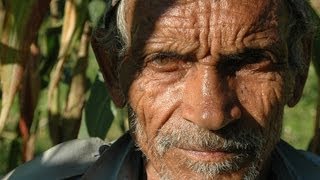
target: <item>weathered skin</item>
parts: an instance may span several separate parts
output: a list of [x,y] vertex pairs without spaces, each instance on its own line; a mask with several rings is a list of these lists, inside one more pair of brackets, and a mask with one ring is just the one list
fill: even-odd
[[[122,82],[128,77],[135,75],[131,84],[123,83],[124,91],[128,93],[128,101],[136,115],[142,128],[142,134],[136,137],[137,143],[149,159],[146,163],[148,179],[159,179],[159,173],[163,164],[174,173],[177,179],[184,177],[199,179],[204,177],[180,165],[178,159],[182,157],[204,162],[220,162],[233,156],[233,153],[223,152],[207,152],[197,148],[185,150],[177,148],[169,149],[162,159],[157,159],[154,154],[154,139],[163,127],[169,128],[173,131],[185,123],[190,123],[208,130],[219,135],[221,129],[235,125],[240,128],[251,130],[261,130],[267,138],[263,155],[264,164],[260,164],[261,178],[268,174],[268,159],[271,152],[280,135],[283,109],[286,104],[297,101],[298,96],[292,96],[299,90],[295,89],[298,73],[291,68],[288,63],[287,37],[288,15],[286,6],[279,0],[179,0],[175,1],[129,0],[126,19],[131,30],[131,50],[121,72]],[[247,168],[245,163],[239,171],[220,174],[215,179],[241,179],[246,172]],[[141,69],[132,69],[132,63],[138,64]]]

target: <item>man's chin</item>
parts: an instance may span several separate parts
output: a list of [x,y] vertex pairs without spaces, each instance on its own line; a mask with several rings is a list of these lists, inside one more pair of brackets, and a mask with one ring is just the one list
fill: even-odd
[[176,179],[175,176],[180,178],[185,177],[194,177],[194,179],[254,179],[258,174],[258,164],[253,157],[248,154],[240,154],[229,152],[205,152],[193,151],[176,148],[171,150],[171,152],[166,153],[164,156],[161,167],[162,171],[161,176],[167,177],[163,179]]

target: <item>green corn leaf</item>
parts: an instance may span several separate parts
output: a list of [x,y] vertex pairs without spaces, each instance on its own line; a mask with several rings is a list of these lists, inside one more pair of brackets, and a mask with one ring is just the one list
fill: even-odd
[[107,91],[104,83],[102,79],[101,74],[99,74],[96,79],[92,87],[90,96],[89,97],[88,101],[85,107],[85,121],[87,129],[89,136],[94,137],[100,137],[101,139],[105,139],[107,133],[113,121],[114,117],[114,116],[111,110],[111,99],[107,93]]

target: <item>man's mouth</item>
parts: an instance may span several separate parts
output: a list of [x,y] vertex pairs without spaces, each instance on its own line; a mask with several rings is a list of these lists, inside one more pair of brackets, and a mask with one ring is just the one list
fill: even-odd
[[240,149],[235,150],[231,150],[217,149],[210,150],[204,149],[206,150],[196,149],[191,149],[179,148],[175,148],[175,150],[179,153],[180,153],[189,159],[192,159],[200,161],[215,162],[221,162],[226,160],[230,160],[235,158],[248,159],[249,159],[250,154],[252,154],[253,153],[247,150],[238,150]]
[[179,151],[187,156],[191,157],[193,159],[197,159],[203,161],[220,161],[224,159],[229,158],[233,155],[233,153],[229,153],[224,151],[199,151],[193,150],[177,149]]

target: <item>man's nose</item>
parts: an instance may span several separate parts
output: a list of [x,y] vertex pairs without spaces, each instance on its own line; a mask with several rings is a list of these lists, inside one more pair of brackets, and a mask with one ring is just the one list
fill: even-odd
[[230,87],[227,78],[221,78],[216,70],[211,66],[207,66],[201,65],[186,77],[185,86],[183,94],[182,113],[183,118],[196,124],[201,127],[211,130],[218,130],[224,127],[235,120],[240,119],[241,115],[241,111],[238,104],[235,96]]

